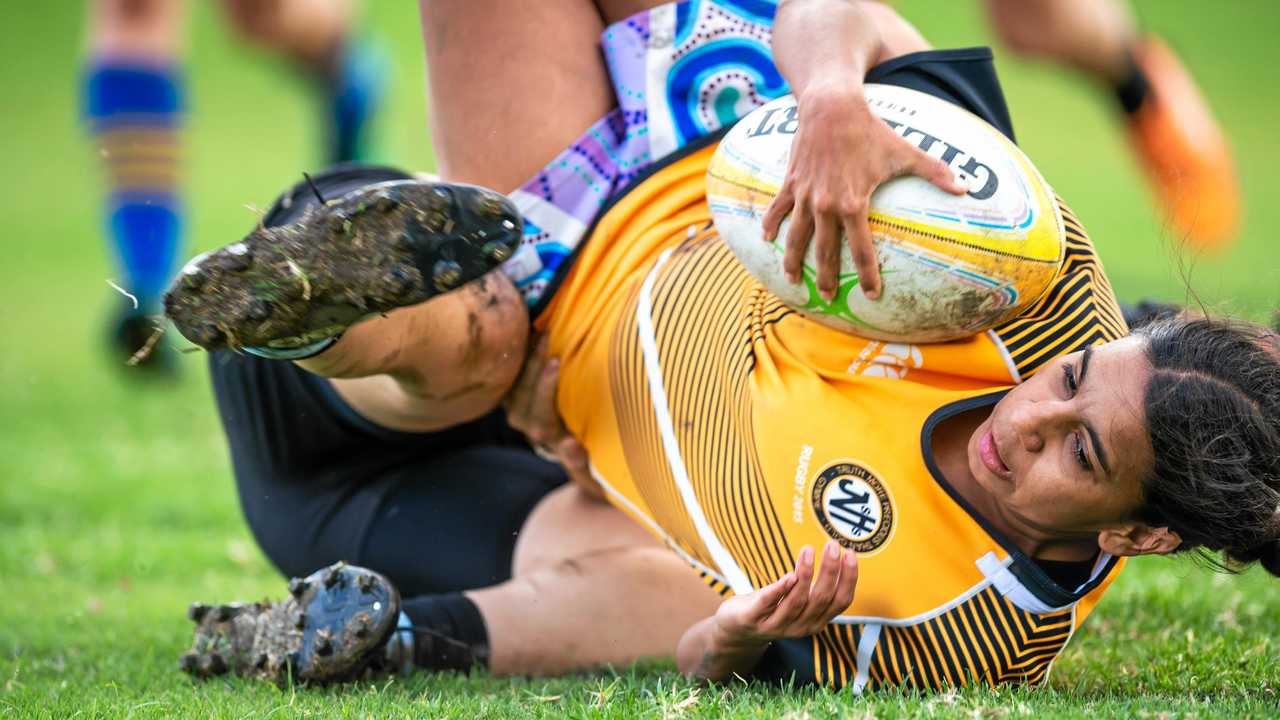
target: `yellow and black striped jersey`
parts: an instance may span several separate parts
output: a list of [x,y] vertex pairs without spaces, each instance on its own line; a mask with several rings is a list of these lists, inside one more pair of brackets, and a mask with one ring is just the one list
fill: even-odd
[[1023,316],[990,332],[959,342],[924,346],[864,340],[814,323],[781,303],[746,272],[714,232],[703,192],[710,145],[669,162],[625,194],[603,213],[540,323],[549,332],[551,353],[561,358],[559,406],[567,426],[589,450],[596,477],[609,499],[727,591],[745,593],[776,580],[792,568],[798,548],[834,539],[859,553],[859,584],[854,602],[821,635],[775,647],[801,679],[854,687],[958,685],[973,682],[1038,682],[1117,572],[1119,560],[1103,555],[1077,587],[1060,587],[1036,564],[988,527],[949,487],[931,460],[931,429],[947,417],[994,401],[1052,357],[1119,337],[1127,331],[1098,259],[1078,222],[1065,210],[1068,257],[1050,292]]

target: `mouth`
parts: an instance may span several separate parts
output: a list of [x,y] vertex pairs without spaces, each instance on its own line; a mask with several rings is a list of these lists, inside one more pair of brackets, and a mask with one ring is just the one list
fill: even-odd
[[978,447],[980,459],[986,468],[999,478],[1006,480],[1010,480],[1012,476],[1011,470],[1002,460],[993,435],[989,429],[979,438]]

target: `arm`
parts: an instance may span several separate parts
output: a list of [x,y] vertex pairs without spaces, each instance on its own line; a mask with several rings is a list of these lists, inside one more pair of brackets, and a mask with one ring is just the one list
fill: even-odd
[[718,680],[749,671],[759,660],[772,641],[780,639],[803,637],[821,632],[828,622],[846,609],[853,600],[857,579],[856,555],[850,551],[843,551],[835,542],[827,542],[821,567],[814,581],[815,552],[808,545],[799,553],[795,570],[760,590],[725,600],[714,615],[695,624],[682,637],[677,648],[677,662],[681,673],[706,680]]
[[870,195],[880,183],[903,174],[916,174],[957,195],[965,192],[946,165],[897,136],[869,110],[863,91],[863,77],[874,64],[904,53],[929,48],[921,36],[892,10],[877,3],[848,0],[783,0],[774,22],[773,45],[776,64],[795,92],[802,122],[795,137],[786,178],[763,221],[766,240],[774,240],[786,215],[792,216],[783,263],[791,282],[799,282],[804,255],[812,235],[818,269],[817,287],[828,301],[834,297],[840,260],[839,235],[846,235],[864,294],[873,299],[880,295],[880,278],[867,217]]

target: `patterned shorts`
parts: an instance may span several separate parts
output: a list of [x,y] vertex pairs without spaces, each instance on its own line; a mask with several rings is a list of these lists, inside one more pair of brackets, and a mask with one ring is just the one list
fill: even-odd
[[618,106],[595,124],[511,196],[525,217],[525,236],[519,251],[503,266],[531,306],[537,305],[561,266],[585,236],[590,225],[608,201],[662,159],[695,140],[731,125],[755,108],[790,91],[773,62],[770,33],[777,3],[772,0],[692,0],[660,6],[605,28],[602,45]]

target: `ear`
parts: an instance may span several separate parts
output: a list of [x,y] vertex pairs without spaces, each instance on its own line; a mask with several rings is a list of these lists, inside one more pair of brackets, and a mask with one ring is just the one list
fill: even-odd
[[1128,523],[1101,531],[1098,536],[1098,545],[1103,551],[1112,555],[1126,557],[1153,554],[1162,555],[1172,553],[1182,545],[1182,539],[1177,533],[1166,527],[1151,527],[1141,523]]

